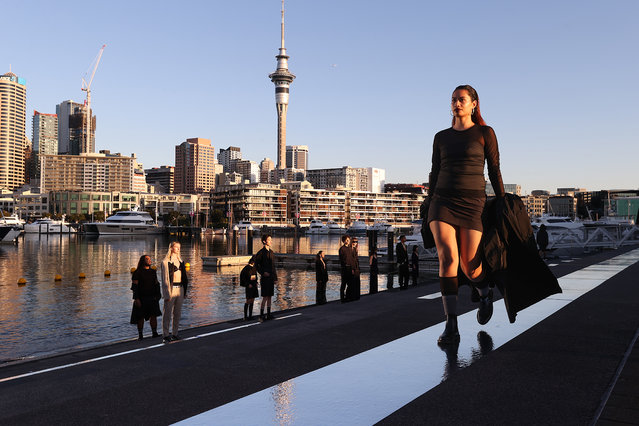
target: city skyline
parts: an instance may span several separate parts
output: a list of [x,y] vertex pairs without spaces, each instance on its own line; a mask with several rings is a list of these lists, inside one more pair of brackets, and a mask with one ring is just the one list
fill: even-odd
[[[636,142],[638,109],[629,92],[639,67],[632,53],[639,38],[633,17],[639,6],[630,0],[611,4],[543,2],[529,5],[460,2],[453,6],[406,1],[395,4],[359,1],[310,3],[286,2],[286,46],[297,77],[287,121],[287,145],[307,145],[312,157],[308,168],[373,167],[386,169],[388,182],[422,183],[427,181],[433,135],[450,124],[449,97],[456,84],[469,83],[479,91],[484,119],[495,128],[500,144],[504,182],[521,184],[524,194],[536,189],[554,190],[559,187],[581,187],[590,190],[638,187],[631,173],[639,148]],[[92,110],[101,122],[96,133],[96,148],[136,154],[146,168],[173,163],[174,146],[189,138],[207,138],[217,147],[239,146],[247,159],[277,158],[277,119],[273,113],[272,84],[264,78],[272,70],[275,45],[280,39],[280,0],[236,3],[196,2],[184,10],[171,8],[167,2],[126,4],[127,15],[119,15],[117,4],[88,6],[75,1],[62,4],[30,1],[26,9],[31,25],[26,33],[19,22],[8,21],[6,31],[21,35],[21,42],[3,46],[0,55],[6,62],[0,73],[11,71],[27,81],[27,136],[31,135],[31,110],[54,114],[56,105],[67,99],[82,103],[81,78],[102,44],[108,44],[92,85]],[[37,41],[54,32],[59,43],[43,51]],[[94,16],[89,33],[78,38],[78,29],[86,15]]]

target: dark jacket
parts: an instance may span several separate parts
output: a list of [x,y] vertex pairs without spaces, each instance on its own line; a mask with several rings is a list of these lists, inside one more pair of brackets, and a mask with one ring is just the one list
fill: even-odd
[[408,264],[408,256],[407,249],[400,241],[396,246],[396,251],[397,263],[402,266],[407,266]]
[[319,282],[324,282],[324,283],[328,281],[328,274],[326,264],[322,260],[318,259],[317,258],[315,265],[316,277],[316,281]]
[[487,201],[483,213],[483,224],[484,230],[482,238],[484,265],[488,267],[489,280],[495,282],[503,295],[510,322],[515,322],[516,313],[540,301],[553,294],[562,292],[556,278],[539,255],[529,217],[522,201],[517,195],[507,194],[503,197],[495,198]]
[[541,250],[545,250],[547,247],[549,242],[549,238],[548,233],[545,226],[543,224],[538,231],[536,239],[538,245]]
[[[277,281],[276,259],[273,250],[269,250],[265,247],[258,251],[255,257],[255,266],[257,270],[260,274],[263,280],[265,279],[273,281]],[[264,274],[266,271],[269,275],[269,277],[265,277]]]
[[341,268],[341,272],[343,276],[351,276],[356,266],[353,251],[350,246],[342,245],[339,250],[339,256]]
[[254,285],[254,288],[257,288],[258,281],[257,278],[257,271],[255,266],[247,265],[241,270],[240,276],[240,284],[242,287],[246,287],[250,284]]

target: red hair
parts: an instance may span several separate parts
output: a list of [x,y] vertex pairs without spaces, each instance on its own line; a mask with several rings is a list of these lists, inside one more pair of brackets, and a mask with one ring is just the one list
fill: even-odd
[[[468,85],[461,85],[456,87],[453,93],[458,90],[466,90],[471,98],[471,101],[476,101],[477,104],[471,117],[473,122],[482,126],[486,126],[486,123],[481,115],[480,108],[480,104],[478,95],[476,91],[472,86]],[[452,118],[452,125],[456,124],[455,123],[455,117]]]

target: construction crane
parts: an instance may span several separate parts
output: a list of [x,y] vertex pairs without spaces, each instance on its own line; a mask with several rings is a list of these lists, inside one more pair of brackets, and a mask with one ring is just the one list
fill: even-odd
[[90,68],[82,79],[82,86],[81,90],[86,92],[86,99],[85,104],[87,113],[86,128],[85,138],[84,143],[84,147],[79,151],[84,152],[89,152],[90,143],[91,127],[92,118],[91,105],[91,85],[105,47],[106,47],[106,44],[101,47],[101,48],[98,54],[94,60],[92,64],[92,69],[90,77],[87,82],[85,78],[88,74]]

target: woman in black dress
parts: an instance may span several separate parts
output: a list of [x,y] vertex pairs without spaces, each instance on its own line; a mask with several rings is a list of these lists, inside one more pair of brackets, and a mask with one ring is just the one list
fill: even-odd
[[315,268],[316,274],[316,281],[317,285],[316,290],[316,304],[321,305],[327,303],[326,296],[326,287],[328,279],[328,275],[327,268],[324,258],[324,253],[320,250],[316,256]]
[[435,136],[433,145],[432,168],[429,178],[429,188],[430,206],[428,216],[428,225],[432,231],[438,252],[440,285],[446,321],[444,332],[437,341],[442,345],[459,342],[457,322],[458,267],[476,286],[480,295],[480,306],[477,316],[479,324],[486,324],[492,315],[492,293],[484,280],[485,273],[478,250],[483,231],[481,217],[486,198],[485,189],[484,162],[487,163],[489,177],[497,197],[504,197],[504,189],[500,171],[498,146],[494,130],[486,124],[481,115],[477,92],[471,86],[465,85],[454,89],[451,102],[452,127],[438,132]]
[[378,275],[379,271],[377,253],[377,247],[374,245],[370,251],[369,260],[369,265],[370,269],[369,274],[369,293],[374,294],[378,292]]
[[153,337],[158,337],[157,328],[157,317],[162,315],[159,306],[159,301],[161,297],[160,285],[158,280],[156,271],[151,268],[151,258],[147,255],[143,255],[139,260],[137,268],[132,275],[132,283],[131,288],[134,300],[131,317],[130,324],[137,324],[139,340],[143,340],[143,329],[145,320],[149,320]]

